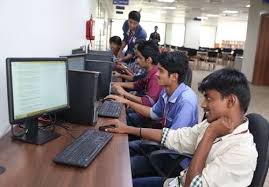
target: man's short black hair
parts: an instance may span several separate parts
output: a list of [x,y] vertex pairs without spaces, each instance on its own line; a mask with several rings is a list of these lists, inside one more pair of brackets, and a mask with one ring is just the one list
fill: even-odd
[[141,15],[140,14],[138,11],[131,11],[130,13],[129,11],[128,19],[130,19],[134,20],[138,22],[140,22]]
[[178,83],[184,82],[186,74],[188,70],[189,66],[189,64],[187,56],[183,53],[178,51],[173,51],[175,52],[165,52],[160,55],[158,61],[163,68],[167,70],[169,74],[176,73],[178,73],[179,77],[178,78]]
[[118,36],[114,36],[110,38],[109,43],[111,43],[109,44],[114,43],[120,46],[122,45],[122,41],[120,37]]
[[137,47],[137,50],[141,53],[144,58],[147,59],[148,59],[150,56],[152,60],[152,64],[156,65],[158,63],[159,49],[157,45],[151,41],[143,41],[139,42],[139,43]]
[[245,114],[247,110],[250,102],[250,91],[249,87],[248,82],[244,74],[234,69],[225,68],[216,71],[204,78],[198,89],[199,91],[203,93],[209,90],[215,90],[219,92],[222,96],[223,97],[232,94],[236,95],[240,103],[240,108]]

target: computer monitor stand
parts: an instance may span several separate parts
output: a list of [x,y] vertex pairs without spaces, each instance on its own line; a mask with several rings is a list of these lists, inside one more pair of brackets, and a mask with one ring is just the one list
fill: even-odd
[[6,169],[4,169],[6,168],[0,165],[0,175],[4,173]]
[[40,145],[46,143],[51,140],[55,139],[60,136],[59,134],[46,130],[40,129],[38,126],[38,119],[36,118],[32,119],[24,120],[25,132],[23,135],[19,136],[13,136],[13,138],[21,141],[29,143],[34,144]]

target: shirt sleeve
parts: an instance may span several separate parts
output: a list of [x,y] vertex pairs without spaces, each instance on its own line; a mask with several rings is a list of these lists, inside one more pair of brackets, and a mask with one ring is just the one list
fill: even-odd
[[140,79],[140,80],[134,82],[134,89],[137,90],[144,90],[145,86],[145,80],[144,79]]
[[192,127],[186,127],[180,128],[176,130],[170,129],[165,142],[164,141],[164,146],[170,149],[178,151],[179,153],[194,154],[195,148],[196,150],[196,145],[198,137],[202,130],[206,128],[202,127],[205,126],[207,122],[206,123],[206,120]]
[[123,25],[122,27],[123,33],[123,41],[127,42],[128,34],[127,36],[128,26],[128,21],[126,20]]
[[151,119],[156,120],[160,119],[163,115],[164,109],[164,101],[162,97],[163,93],[164,95],[164,90],[161,91],[163,92],[161,92],[158,100],[153,106],[150,111],[150,115]]
[[150,39],[154,38],[153,37],[153,34],[151,32],[149,40]]
[[196,124],[197,124],[198,120],[197,112],[196,107],[193,106],[190,102],[186,101],[182,101],[183,103],[176,115],[172,122],[171,128],[174,129],[176,129],[184,127],[191,127]]
[[231,147],[223,154],[218,156],[211,162],[207,164],[203,170],[201,175],[202,179],[203,187],[215,186],[218,187],[242,186],[249,186],[252,180],[253,175],[256,168],[257,154],[255,146],[250,147],[242,146],[239,141],[238,143]]
[[146,40],[147,36],[147,34],[143,28],[141,26],[141,29],[137,35],[137,39],[139,39]]
[[194,177],[190,185],[190,187],[204,187],[203,184],[202,180],[202,176],[200,175],[196,175],[198,176]]
[[145,94],[146,95],[141,98],[142,100],[143,105],[149,106],[153,106],[158,99],[161,91],[162,89],[162,88],[159,84],[156,76],[154,76],[148,81],[148,85],[146,87],[147,89],[145,93]]

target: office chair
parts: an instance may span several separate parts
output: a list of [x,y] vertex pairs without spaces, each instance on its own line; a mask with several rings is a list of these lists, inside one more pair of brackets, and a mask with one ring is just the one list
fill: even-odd
[[[269,163],[269,125],[268,121],[258,114],[252,113],[247,115],[249,122],[249,130],[252,134],[254,138],[254,142],[255,142],[258,154],[257,164],[252,181],[251,185],[248,187],[263,187],[264,182],[267,174]],[[154,142],[146,141],[141,146],[143,151],[146,147],[152,146],[151,149],[154,150],[158,150],[150,153],[146,152],[143,154],[148,154],[148,157],[152,165],[156,171],[159,175],[167,178],[172,177],[178,176],[180,170],[182,170],[182,166],[180,164],[183,159],[187,158],[191,158],[191,155],[184,154],[180,154],[176,151],[171,150],[164,148],[160,148],[159,144]],[[165,163],[165,167],[159,164],[160,159],[170,159],[169,162]],[[159,145],[159,150],[156,149]],[[205,114],[203,120],[205,119]]]
[[208,70],[210,70],[210,65],[212,65],[212,70],[214,70],[216,66],[218,54],[218,52],[212,51],[208,51],[208,59],[206,63],[208,64]]
[[[191,160],[192,156],[193,155],[185,154],[181,154],[176,151],[172,150],[170,150],[162,146],[158,143],[151,141],[143,140],[140,145],[142,153],[148,158],[151,164],[155,170],[160,176],[168,178],[174,177],[178,176],[179,172],[187,167],[181,163],[184,159],[188,159]],[[166,160],[165,164],[160,164],[160,160]],[[202,120],[203,122],[206,118],[206,115],[204,113]]]
[[269,143],[269,125],[268,121],[261,116],[261,115],[253,113],[247,115],[247,117],[249,121],[249,129],[250,133],[252,133],[258,154],[256,170],[255,170],[251,185],[248,187],[262,187],[266,178],[269,164],[269,151],[268,147]]

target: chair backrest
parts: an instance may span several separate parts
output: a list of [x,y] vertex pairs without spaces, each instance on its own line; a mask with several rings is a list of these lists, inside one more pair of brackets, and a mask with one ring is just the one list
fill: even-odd
[[192,79],[192,69],[189,67],[186,73],[184,83],[190,87],[191,87]]
[[218,52],[212,51],[208,51],[208,57],[212,58],[216,58],[218,54]]
[[252,134],[254,138],[254,142],[255,142],[258,154],[256,170],[255,170],[251,185],[248,187],[262,187],[264,183],[267,174],[269,163],[269,151],[268,147],[269,143],[269,125],[268,121],[261,116],[261,115],[253,113],[247,115],[247,117],[249,121],[249,129]]

